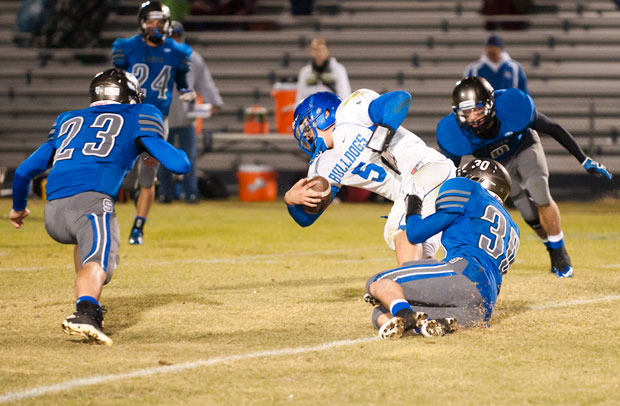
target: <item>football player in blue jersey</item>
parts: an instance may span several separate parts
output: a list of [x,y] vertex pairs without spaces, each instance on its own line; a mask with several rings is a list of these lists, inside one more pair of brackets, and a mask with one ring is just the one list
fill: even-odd
[[576,158],[588,173],[611,180],[612,176],[604,166],[587,156],[570,133],[559,124],[536,110],[535,103],[529,95],[517,89],[494,90],[486,80],[480,77],[468,77],[458,82],[453,91],[452,112],[438,123],[436,132],[438,144],[442,152],[458,165],[462,156],[471,155],[475,157],[495,159],[504,165],[513,179],[511,197],[526,223],[534,229],[548,250],[551,260],[551,271],[560,278],[572,277],[573,272],[571,260],[565,247],[558,206],[551,196],[548,182],[549,172],[538,132],[549,134]]
[[[118,39],[114,42],[112,60],[115,67],[127,70],[134,74],[140,83],[145,97],[145,102],[158,107],[165,119],[168,114],[173,92],[173,86],[176,82],[182,101],[192,102],[196,97],[195,91],[189,88],[186,75],[190,69],[192,49],[189,45],[177,42],[168,37],[171,26],[170,9],[159,1],[145,1],[141,6],[138,15],[140,34],[124,39]],[[140,190],[137,203],[137,213],[129,239],[130,244],[143,244],[143,228],[155,196],[154,182],[157,170],[156,166],[143,165],[144,161],[139,161],[139,165],[128,179],[128,182],[136,176]],[[164,138],[167,138],[167,121],[165,121],[166,127]]]
[[502,282],[502,278],[514,261],[519,245],[519,229],[502,205],[510,192],[510,176],[502,165],[490,159],[476,159],[457,169],[457,177],[447,180],[441,187],[435,203],[436,213],[422,218],[422,198],[425,191],[415,186],[406,199],[407,208],[406,231],[410,243],[418,243],[437,233],[442,232],[441,242],[446,250],[446,257],[441,261],[432,259],[408,262],[401,267],[376,274],[367,281],[365,300],[376,305],[372,318],[373,325],[379,329],[380,338],[400,338],[405,331],[411,330],[425,336],[438,336],[455,331],[457,325],[471,327],[488,323],[496,303]]
[[63,330],[70,334],[79,334],[99,344],[111,345],[112,341],[102,330],[103,315],[99,301],[103,285],[109,282],[118,263],[120,234],[114,207],[123,178],[132,167],[137,158],[145,151],[174,173],[187,173],[191,165],[185,153],[173,147],[163,139],[164,126],[161,112],[150,104],[141,104],[142,95],[139,84],[134,76],[120,69],[114,68],[97,74],[90,84],[90,108],[60,113],[50,132],[47,141],[20,165],[16,171],[13,183],[13,208],[8,217],[15,228],[21,228],[28,214],[27,201],[29,183],[33,177],[51,168],[46,184],[47,202],[45,209],[45,226],[48,233],[54,240],[64,244],[74,244],[76,311],[62,323]]

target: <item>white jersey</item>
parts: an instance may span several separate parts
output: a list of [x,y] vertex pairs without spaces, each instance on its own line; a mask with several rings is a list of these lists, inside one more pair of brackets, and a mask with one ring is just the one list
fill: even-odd
[[399,199],[403,192],[403,182],[408,185],[414,172],[425,164],[432,161],[447,160],[442,154],[426,145],[419,137],[401,126],[397,130],[388,148],[395,158],[400,174],[396,173],[383,163],[379,154],[365,147],[375,126],[370,117],[368,111],[371,101],[379,97],[379,93],[366,89],[362,89],[355,92],[342,102],[336,113],[336,124],[333,134],[334,146],[321,154],[312,162],[308,173],[309,177],[319,175],[327,179],[333,185],[339,187],[343,185],[352,186],[372,191],[392,201]]

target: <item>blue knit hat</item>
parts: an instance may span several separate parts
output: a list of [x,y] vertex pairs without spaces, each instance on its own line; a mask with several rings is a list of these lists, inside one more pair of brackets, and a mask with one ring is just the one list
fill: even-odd
[[501,49],[504,49],[504,44],[503,39],[499,35],[493,34],[488,37],[485,44],[487,46],[495,46]]

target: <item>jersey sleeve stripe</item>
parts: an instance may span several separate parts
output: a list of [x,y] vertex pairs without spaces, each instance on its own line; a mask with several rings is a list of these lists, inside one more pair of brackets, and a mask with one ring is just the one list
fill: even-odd
[[161,122],[157,121],[144,119],[140,119],[139,122],[140,125],[150,126],[157,127],[155,128],[163,132],[163,130],[164,130],[162,125]]

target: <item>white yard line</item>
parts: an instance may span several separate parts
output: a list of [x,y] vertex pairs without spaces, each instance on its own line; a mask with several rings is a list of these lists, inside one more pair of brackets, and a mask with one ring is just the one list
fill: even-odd
[[[289,348],[218,357],[187,362],[169,366],[163,366],[141,369],[125,373],[117,374],[99,375],[86,378],[68,381],[46,386],[38,386],[31,389],[9,393],[0,396],[0,403],[13,402],[24,399],[38,397],[48,394],[61,392],[76,388],[100,384],[106,382],[145,377],[156,375],[175,373],[198,368],[204,366],[209,366],[231,361],[259,358],[302,354],[304,353],[324,351],[339,347],[349,346],[362,343],[378,340],[377,336],[349,340],[333,341],[310,347]],[[538,310],[596,303],[620,299],[620,295],[614,295],[596,298],[568,301],[528,307],[531,310]]]
[[28,390],[10,393],[0,396],[0,403],[16,401],[64,391],[75,388],[94,385],[112,381],[124,380],[134,378],[148,377],[153,375],[174,373],[197,368],[204,366],[209,366],[231,361],[244,360],[257,358],[292,355],[329,350],[333,348],[348,346],[378,340],[378,336],[350,340],[334,341],[311,347],[307,347],[289,348],[251,353],[218,357],[182,363],[169,366],[161,366],[150,368],[136,370],[129,373],[101,375],[86,378],[63,382],[53,385],[36,387]]

